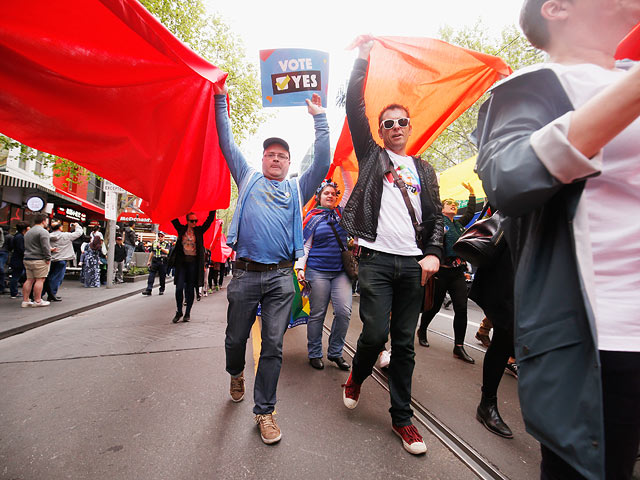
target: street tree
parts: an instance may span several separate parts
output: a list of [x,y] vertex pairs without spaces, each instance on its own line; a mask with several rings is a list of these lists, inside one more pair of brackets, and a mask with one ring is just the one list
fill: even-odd
[[[531,46],[524,35],[514,26],[509,26],[503,29],[498,37],[492,37],[485,26],[479,21],[471,26],[466,26],[456,30],[450,26],[446,26],[440,29],[438,37],[451,44],[500,57],[514,70],[543,61],[544,57],[543,53]],[[442,132],[429,148],[423,154],[423,158],[429,161],[439,173],[477,154],[477,149],[471,140],[471,134],[476,126],[478,110],[484,101],[489,97],[485,94]]]

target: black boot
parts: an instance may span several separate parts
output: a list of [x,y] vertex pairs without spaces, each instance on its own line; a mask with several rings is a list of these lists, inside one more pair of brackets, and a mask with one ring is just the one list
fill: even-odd
[[424,347],[429,347],[429,345],[426,334],[426,330],[418,329],[417,334],[419,344]]
[[495,434],[505,438],[513,438],[513,433],[502,419],[498,411],[497,404],[497,397],[487,397],[483,394],[480,403],[477,408],[476,418],[490,431]]
[[474,364],[475,360],[469,355],[467,353],[462,345],[455,345],[453,351],[453,357],[458,358],[467,363]]

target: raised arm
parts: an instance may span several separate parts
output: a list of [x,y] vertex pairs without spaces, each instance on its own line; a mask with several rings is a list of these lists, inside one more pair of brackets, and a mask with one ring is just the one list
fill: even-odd
[[308,109],[309,114],[313,116],[315,131],[314,156],[312,166],[301,175],[299,183],[304,204],[314,195],[316,189],[325,177],[329,169],[330,163],[330,147],[329,128],[324,108],[322,108],[319,94],[313,94],[312,99],[307,101]]
[[371,40],[359,46],[359,57],[355,60],[353,70],[348,85],[346,97],[346,113],[355,153],[358,161],[367,157],[367,152],[372,146],[376,145],[371,132],[369,121],[366,115],[364,96],[365,81],[368,67],[368,59],[369,53],[373,45]]
[[202,226],[201,226],[203,233],[207,231],[210,227],[216,217],[216,211],[214,210],[209,212],[208,216]]
[[472,220],[475,213],[476,201],[474,190],[471,184],[462,182],[462,184],[469,192],[469,197],[467,207],[465,213],[459,220],[462,225],[465,226]]
[[218,135],[219,145],[224,156],[230,171],[235,181],[239,185],[246,174],[250,171],[250,167],[234,141],[227,109],[227,104],[226,100],[227,90],[226,83],[222,87],[214,85],[216,126]]

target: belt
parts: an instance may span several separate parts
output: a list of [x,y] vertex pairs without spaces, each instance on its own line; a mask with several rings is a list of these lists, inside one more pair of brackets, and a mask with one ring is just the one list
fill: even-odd
[[252,261],[247,261],[238,259],[234,263],[234,267],[242,270],[260,272],[272,271],[277,269],[284,268],[290,268],[293,266],[293,262],[290,260],[282,261],[277,264],[265,264]]

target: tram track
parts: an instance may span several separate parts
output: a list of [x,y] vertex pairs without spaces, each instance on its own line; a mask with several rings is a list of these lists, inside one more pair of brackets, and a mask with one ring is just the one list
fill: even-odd
[[[431,433],[463,463],[480,478],[486,480],[510,480],[503,473],[476,450],[472,445],[467,442],[436,417],[427,407],[412,396],[411,405],[414,411],[414,418],[426,427]],[[375,365],[371,376],[382,388],[389,392],[387,376]],[[343,350],[353,359],[356,350],[354,346],[347,341]],[[452,338],[447,335],[436,331],[429,330],[429,332],[437,334],[447,338]],[[484,353],[485,350],[465,343],[469,347]],[[325,324],[324,332],[329,335],[331,331]]]

